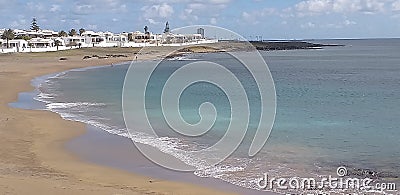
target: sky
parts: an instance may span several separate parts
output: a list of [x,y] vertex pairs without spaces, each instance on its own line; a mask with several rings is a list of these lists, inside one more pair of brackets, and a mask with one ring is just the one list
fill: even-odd
[[169,21],[171,29],[192,25],[213,25],[229,29],[240,34],[247,39],[255,39],[261,37],[265,39],[303,39],[336,38],[377,38],[400,37],[400,0],[246,0],[151,0],[145,1],[129,0],[34,0],[0,0],[0,28],[28,29],[33,17],[37,18],[39,24],[42,29],[65,30],[85,28],[86,30],[120,32],[142,31],[146,24],[151,32],[162,33],[166,21]]

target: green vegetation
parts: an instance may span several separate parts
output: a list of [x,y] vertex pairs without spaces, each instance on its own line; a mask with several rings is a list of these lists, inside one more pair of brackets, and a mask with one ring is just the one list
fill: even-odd
[[79,30],[79,34],[81,37],[83,33],[87,31],[86,30],[82,28],[80,29]]
[[31,24],[31,30],[33,30],[37,32],[40,30],[40,26],[38,25],[37,20],[36,18],[33,18]]
[[77,34],[77,33],[75,29],[71,29],[68,35],[71,36],[76,36]]
[[58,36],[61,37],[66,37],[69,35],[63,30],[59,32]]
[[9,30],[4,31],[3,36],[2,34],[1,38],[6,40],[7,48],[9,48],[9,40],[11,40],[15,38],[15,34],[13,30],[11,29],[7,29]]

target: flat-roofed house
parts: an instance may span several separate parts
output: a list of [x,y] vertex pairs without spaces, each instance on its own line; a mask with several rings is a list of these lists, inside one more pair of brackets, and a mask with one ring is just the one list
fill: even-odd
[[55,47],[55,41],[51,39],[36,38],[32,38],[32,39],[27,42],[29,42],[29,46],[33,48],[44,48]]
[[28,44],[29,46],[28,42],[22,39],[16,39],[12,40],[9,40],[8,43],[8,48],[7,45],[7,41],[5,40],[0,41],[1,43],[0,47],[3,53],[5,51],[3,50],[8,50],[8,52],[21,52],[25,50],[25,49],[29,47]]
[[50,30],[42,30],[41,32],[43,33],[43,37],[49,39],[58,37],[58,32]]
[[81,36],[67,36],[69,37],[64,37],[62,38],[65,43],[66,46],[72,46],[85,47],[89,47],[87,46],[91,44],[86,43],[86,38]]

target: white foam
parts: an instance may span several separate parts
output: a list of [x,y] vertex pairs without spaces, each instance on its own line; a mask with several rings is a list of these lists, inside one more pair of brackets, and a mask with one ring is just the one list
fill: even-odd
[[176,57],[168,59],[170,61],[199,61],[199,59],[188,58],[183,56],[179,56],[181,57]]
[[51,110],[56,109],[60,109],[77,108],[75,107],[81,108],[85,108],[99,106],[105,106],[107,105],[103,103],[99,103],[81,102],[76,102],[64,103],[60,103],[56,102],[58,103],[50,103],[46,105],[47,108]]

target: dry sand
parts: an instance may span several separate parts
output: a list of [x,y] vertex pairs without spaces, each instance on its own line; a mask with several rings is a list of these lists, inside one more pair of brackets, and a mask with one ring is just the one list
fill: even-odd
[[[132,174],[110,168],[84,162],[64,149],[65,142],[78,136],[85,132],[85,124],[63,120],[58,114],[46,111],[26,110],[11,108],[8,103],[16,101],[19,92],[34,90],[30,83],[33,78],[42,75],[59,72],[70,69],[92,66],[104,65],[126,61],[134,60],[134,53],[139,49],[107,48],[92,48],[57,52],[22,54],[4,54],[0,55],[0,173],[0,194],[224,194],[214,190],[190,184],[158,180],[153,182],[152,178]],[[139,60],[163,56],[171,50],[161,47],[139,56]],[[129,57],[83,60],[83,56],[90,55],[106,56],[106,54],[123,54]],[[68,60],[60,60],[61,56]]]

